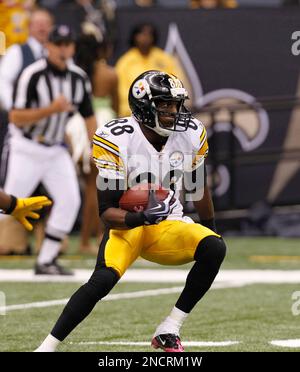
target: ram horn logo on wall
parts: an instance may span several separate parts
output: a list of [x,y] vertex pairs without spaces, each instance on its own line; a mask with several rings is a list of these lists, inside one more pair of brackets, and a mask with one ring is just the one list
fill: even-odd
[[[239,142],[243,150],[247,152],[258,148],[265,140],[269,131],[269,118],[267,113],[264,109],[260,107],[255,97],[243,91],[235,89],[219,89],[204,94],[201,82],[193,63],[184,45],[179,32],[177,24],[171,23],[169,27],[165,50],[175,57],[183,73],[182,79],[190,94],[190,104],[194,112],[200,111],[195,116],[203,122],[206,127],[208,132],[208,136],[212,135],[211,127],[214,123],[214,132],[229,132],[233,129],[233,133]],[[224,195],[229,188],[230,184],[226,176],[226,180],[220,180],[219,190]],[[233,117],[229,110],[229,106],[237,106],[235,105],[244,106],[248,109],[236,111]],[[205,108],[213,109],[218,107],[213,119],[209,113],[203,113]],[[224,173],[221,169],[216,171],[221,178]]]

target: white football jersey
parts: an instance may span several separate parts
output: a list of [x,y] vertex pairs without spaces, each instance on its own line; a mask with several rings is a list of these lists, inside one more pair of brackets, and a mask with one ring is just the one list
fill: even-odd
[[[175,195],[176,201],[173,205],[173,209],[168,219],[186,219],[183,215],[183,208],[179,198],[181,190],[203,189],[203,167],[199,167],[204,163],[203,159],[207,156],[208,148],[206,131],[202,123],[193,117],[189,124],[189,128],[184,132],[173,132],[171,133],[161,151],[157,151],[146,138],[143,133],[138,122],[132,116],[111,121],[98,129],[94,137],[93,144],[93,155],[95,163],[98,169],[100,178],[108,180],[106,186],[112,188],[115,184],[115,179],[124,180],[125,189],[129,188],[138,183],[150,183],[162,186],[170,190],[172,184],[175,190]],[[202,169],[199,173],[201,176],[197,178],[191,186],[191,179],[186,179],[185,175],[196,169]]]

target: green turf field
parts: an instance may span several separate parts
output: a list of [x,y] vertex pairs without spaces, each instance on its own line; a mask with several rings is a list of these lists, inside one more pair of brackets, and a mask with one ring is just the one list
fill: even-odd
[[[296,316],[292,314],[291,308],[293,304],[292,293],[300,290],[300,282],[286,284],[255,284],[234,288],[211,289],[190,315],[182,329],[181,336],[183,341],[219,342],[224,341],[235,341],[239,343],[227,346],[186,346],[186,351],[299,351],[300,348],[285,348],[271,345],[269,342],[273,340],[300,339],[300,315]],[[98,304],[91,315],[70,335],[60,347],[59,351],[152,351],[149,345],[129,345],[97,344],[97,342],[149,342],[157,324],[166,316],[176,301],[178,293],[145,297],[104,301]],[[251,269],[300,270],[300,241],[264,238],[255,239],[227,238],[228,254],[221,269]],[[33,308],[9,311],[4,315],[0,315],[0,351],[30,351],[37,347],[50,330],[63,308],[61,305]],[[0,286],[0,291],[5,292],[7,305],[24,304],[40,301],[58,300],[67,298],[79,287],[80,283],[20,283],[2,282]],[[184,283],[130,283],[124,282],[117,285],[111,294],[126,293],[176,287]],[[63,257],[64,263],[73,268],[93,268],[95,258],[88,256],[78,257],[76,253],[76,238],[72,238],[70,254]],[[33,258],[24,258],[0,257],[0,268],[19,269],[32,268]],[[155,269],[161,267],[139,260],[134,267]],[[190,266],[184,265],[185,270]]]

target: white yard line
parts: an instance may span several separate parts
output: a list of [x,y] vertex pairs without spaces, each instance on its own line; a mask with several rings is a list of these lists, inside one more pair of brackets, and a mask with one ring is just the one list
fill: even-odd
[[[123,299],[137,298],[144,297],[161,295],[181,292],[183,287],[173,287],[169,288],[164,288],[153,290],[148,290],[131,292],[114,294],[110,294],[101,300],[103,301],[111,301]],[[64,299],[48,301],[36,302],[24,304],[11,305],[4,308],[0,307],[0,312],[7,312],[17,310],[21,310],[33,308],[40,308],[53,306],[64,305],[68,302],[69,298]]]
[[[300,283],[300,270],[221,270],[216,278],[215,283],[220,282],[233,282],[245,284],[268,283]],[[64,276],[34,275],[33,270],[1,269],[0,272],[0,282],[32,282],[36,283],[41,282],[80,282],[78,283],[86,282],[89,278],[93,270],[85,269],[74,269],[75,276]],[[124,275],[120,282],[162,283],[184,283],[189,270],[167,269],[129,269]]]
[[[240,287],[251,284],[262,283],[300,283],[300,270],[224,270],[219,273],[211,289]],[[161,283],[184,283],[189,270],[156,269],[154,270],[148,269],[129,269],[122,278],[120,282]],[[75,277],[54,276],[35,276],[32,270],[0,270],[0,283],[5,281],[8,282],[47,282],[51,281],[56,282],[83,282],[87,281],[91,274],[91,270],[75,270]],[[108,301],[133,298],[155,296],[181,292],[182,287],[169,287],[158,289],[132,292],[115,294],[110,294],[103,299],[103,301]],[[69,299],[61,299],[59,300],[54,300],[12,305],[5,307],[0,307],[0,313],[33,308],[38,308],[65,305]]]
[[[104,301],[110,301],[124,299],[139,298],[153,296],[163,295],[175,293],[180,293],[184,287],[171,287],[169,288],[165,288],[150,290],[131,292],[115,294],[110,294],[101,300]],[[39,308],[65,305],[69,300],[69,298],[65,298],[65,299],[44,301],[22,304],[11,305],[4,307],[0,307],[0,314],[4,314],[7,312],[18,310],[23,310],[33,308]],[[228,288],[241,287],[246,284],[241,283],[237,283],[225,282],[223,283],[214,283],[211,289],[217,289]]]
[[[156,296],[169,294],[176,293],[180,293],[184,287],[171,287],[169,288],[162,288],[158,289],[148,290],[129,292],[114,294],[109,294],[101,301],[111,301],[125,299],[138,298]],[[43,301],[30,303],[11,305],[4,307],[0,307],[0,314],[12,311],[18,310],[22,310],[34,308],[40,308],[47,307],[64,305],[68,302],[69,298],[64,298],[66,299]],[[221,288],[234,287],[238,286],[234,283],[232,286],[230,283],[225,283],[223,284],[219,283],[216,287],[216,289]]]
[[287,340],[275,340],[268,342],[271,344],[275,346],[287,347],[292,348],[300,348],[300,339],[289,339]]
[[[113,342],[103,341],[89,341],[85,342],[69,342],[69,344],[74,345],[108,345],[123,346],[121,345],[128,346],[150,346],[150,342],[145,342],[117,341]],[[183,346],[198,347],[218,347],[234,345],[239,343],[239,341],[222,341],[218,342],[212,341],[184,341],[182,342]]]

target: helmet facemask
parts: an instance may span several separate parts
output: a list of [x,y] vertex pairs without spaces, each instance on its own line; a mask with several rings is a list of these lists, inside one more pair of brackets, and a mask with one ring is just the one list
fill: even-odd
[[[154,119],[155,126],[152,125],[150,126],[146,124],[145,125],[157,133],[162,136],[167,137],[173,132],[185,132],[188,128],[189,123],[191,118],[191,113],[185,108],[184,103],[184,99],[177,100],[161,100],[164,101],[172,101],[177,102],[177,112],[173,113],[168,111],[164,111],[157,108],[155,101],[152,102],[152,109],[154,113]],[[161,117],[173,118],[173,123],[168,124],[166,123],[162,123],[160,120]]]

